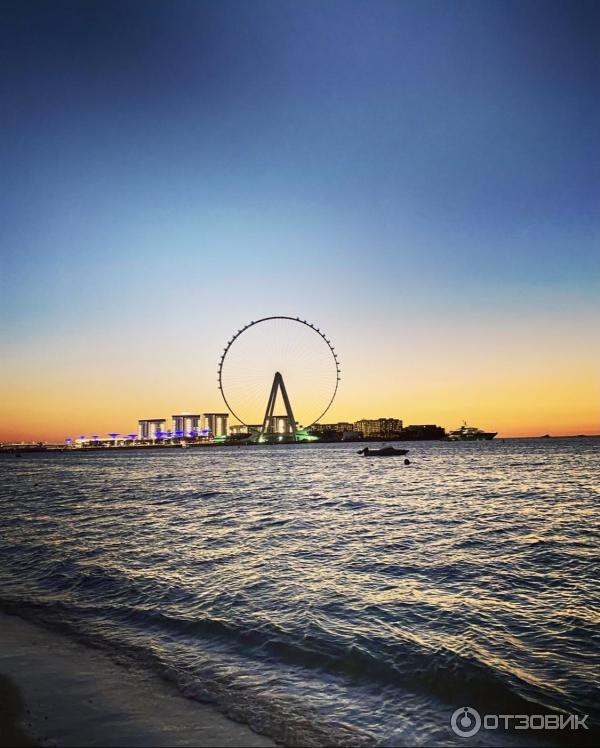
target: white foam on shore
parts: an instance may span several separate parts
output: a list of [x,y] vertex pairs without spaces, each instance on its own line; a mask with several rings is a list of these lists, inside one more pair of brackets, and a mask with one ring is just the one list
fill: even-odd
[[33,740],[42,745],[59,746],[149,746],[275,746],[270,739],[256,734],[247,727],[227,719],[212,706],[191,701],[180,695],[175,688],[156,675],[140,668],[135,669],[118,664],[103,652],[86,647],[62,635],[31,624],[15,616],[0,614],[0,672],[11,678],[20,689],[25,704],[24,727]]

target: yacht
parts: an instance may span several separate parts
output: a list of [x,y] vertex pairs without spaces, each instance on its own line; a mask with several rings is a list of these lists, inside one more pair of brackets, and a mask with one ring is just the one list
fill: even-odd
[[497,434],[497,432],[486,432],[476,427],[468,426],[466,422],[463,422],[463,424],[459,429],[449,432],[448,439],[458,441],[487,440],[493,439]]

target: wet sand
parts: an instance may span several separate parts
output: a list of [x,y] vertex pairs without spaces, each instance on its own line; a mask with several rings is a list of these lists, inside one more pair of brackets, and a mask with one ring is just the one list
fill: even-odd
[[118,664],[101,651],[86,647],[64,636],[28,623],[17,617],[0,614],[0,746],[214,746],[274,746],[272,741],[225,717],[214,708],[182,697],[175,688],[152,673]]
[[34,745],[33,741],[28,737],[22,726],[25,710],[20,691],[10,679],[0,674],[0,748],[6,748],[11,745],[17,748]]

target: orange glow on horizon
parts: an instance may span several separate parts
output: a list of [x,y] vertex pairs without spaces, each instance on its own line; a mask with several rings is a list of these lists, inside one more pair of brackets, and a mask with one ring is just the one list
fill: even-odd
[[[475,427],[498,432],[499,437],[600,434],[600,399],[598,354],[594,350],[595,322],[591,316],[574,324],[559,309],[528,318],[526,324],[502,314],[488,318],[420,319],[400,331],[372,328],[360,319],[340,320],[328,330],[340,355],[342,375],[338,396],[323,422],[354,421],[364,418],[396,417],[408,424],[434,423],[450,430],[459,427],[464,420]],[[64,338],[21,341],[7,351],[0,374],[3,399],[0,427],[0,441],[61,441],[70,436],[136,432],[138,418],[167,418],[176,413],[222,412],[226,409],[217,387],[216,367],[230,324],[226,321],[199,331],[194,319],[177,320],[177,334],[173,336],[172,321],[156,320],[151,328],[128,328],[126,322],[105,331],[92,329]],[[293,410],[300,422],[308,407],[301,394],[290,392]],[[264,396],[266,406],[270,382]]]
[[[490,380],[470,383],[462,387],[457,383],[433,381],[407,384],[401,393],[393,393],[393,382],[383,380],[377,390],[365,392],[359,381],[343,382],[338,399],[323,421],[327,422],[348,421],[353,422],[362,418],[399,417],[406,424],[436,423],[450,430],[458,427],[463,420],[482,429],[497,431],[499,437],[557,435],[599,434],[597,385],[590,373],[552,378],[541,383],[516,378],[509,384]],[[185,412],[222,412],[226,409],[216,388],[210,396],[199,397],[192,383],[181,382],[176,396],[167,388],[157,389],[135,380],[116,382],[110,378],[98,377],[84,382],[48,377],[41,386],[25,376],[10,385],[10,394],[3,406],[0,441],[62,441],[68,436],[136,432],[139,418],[164,417],[170,429],[170,415]],[[560,400],[556,393],[571,392],[568,399]]]

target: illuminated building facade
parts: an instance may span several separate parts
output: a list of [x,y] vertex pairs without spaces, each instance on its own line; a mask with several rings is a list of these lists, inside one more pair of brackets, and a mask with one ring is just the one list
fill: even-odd
[[253,425],[237,424],[228,426],[229,436],[248,436],[254,433],[259,433],[263,425],[259,424]]
[[313,432],[318,433],[330,432],[341,433],[354,430],[354,424],[347,422],[337,422],[339,423],[323,424],[317,423],[312,426],[310,430]]
[[286,415],[272,415],[267,419],[266,432],[281,435],[290,435],[294,433],[289,417]]
[[138,421],[138,438],[141,440],[155,440],[158,434],[160,434],[165,431],[166,421],[165,419],[143,419]]
[[202,430],[207,430],[211,432],[214,437],[228,436],[228,423],[229,413],[204,413],[201,418]]
[[353,430],[357,431],[365,437],[375,437],[396,434],[402,431],[403,423],[401,419],[391,418],[381,418],[377,419],[362,419],[354,423]]
[[172,415],[172,429],[175,436],[179,437],[183,436],[188,437],[193,437],[200,434],[201,426],[201,414],[186,414],[180,414]]
[[390,433],[397,433],[403,430],[403,422],[401,419],[393,418],[379,418],[380,432],[383,435]]

